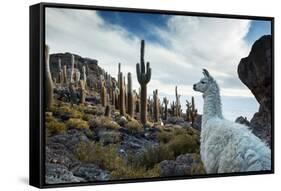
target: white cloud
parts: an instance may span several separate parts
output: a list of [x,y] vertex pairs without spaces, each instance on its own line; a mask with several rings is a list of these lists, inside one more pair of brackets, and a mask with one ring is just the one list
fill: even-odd
[[[152,70],[152,78],[149,84],[149,92],[158,87],[160,93],[170,94],[174,94],[174,86],[178,84],[181,95],[197,95],[192,89],[192,84],[196,83],[202,76],[201,71],[202,68],[207,68],[210,72],[217,80],[221,87],[223,95],[252,96],[250,92],[239,80],[237,74],[237,66],[241,58],[247,56],[249,49],[249,45],[243,40],[249,29],[250,21],[246,20],[194,17],[175,16],[168,20],[167,29],[150,27],[154,34],[159,36],[164,42],[165,46],[146,41],[145,60],[150,62]],[[118,62],[122,62],[122,70],[124,74],[131,71],[135,90],[139,87],[136,77],[135,66],[139,59],[140,39],[119,26],[107,23],[93,11],[69,9],[65,9],[47,8],[46,15],[46,41],[49,45],[52,53],[63,52],[71,52],[86,57],[97,59],[99,61],[99,65],[114,76],[117,74],[117,66]],[[232,87],[236,90],[231,91]]]

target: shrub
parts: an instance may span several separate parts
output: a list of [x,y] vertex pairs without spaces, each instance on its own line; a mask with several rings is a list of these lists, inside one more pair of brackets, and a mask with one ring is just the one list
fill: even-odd
[[99,143],[91,142],[80,142],[76,148],[75,152],[78,159],[83,162],[96,164],[100,167],[111,171],[116,169],[122,162],[123,164],[122,158],[118,156],[117,151],[117,147],[114,145],[103,146]]
[[94,116],[90,114],[84,114],[82,118],[82,119],[86,121],[90,121],[94,119]]
[[99,133],[100,141],[103,145],[111,144],[112,143],[116,143],[120,142],[120,133],[115,131],[102,131]]
[[80,111],[76,110],[73,106],[73,108],[69,106],[64,106],[60,107],[54,107],[53,106],[52,111],[55,116],[68,116],[70,118],[82,118],[83,114]]
[[157,139],[158,139],[160,143],[164,143],[165,144],[169,142],[173,137],[174,136],[172,132],[161,131],[157,133]]
[[64,123],[60,122],[59,122],[54,118],[51,116],[47,116],[45,117],[45,121],[46,135],[48,136],[52,136],[50,135],[65,133],[66,129],[66,127]]
[[118,154],[117,149],[117,145],[111,145],[103,146],[99,143],[91,142],[82,142],[78,144],[75,150],[75,154],[80,161],[88,163],[93,163],[104,169],[111,171],[111,179],[128,179],[139,178],[160,177],[160,170],[159,165],[155,165],[152,169],[147,170],[143,167],[137,167],[126,163]]
[[66,123],[66,125],[68,128],[72,128],[81,129],[89,128],[89,126],[87,122],[81,119],[74,118],[70,118]]
[[91,120],[89,124],[90,124],[90,127],[94,128],[98,128],[103,127],[109,129],[118,129],[120,127],[116,122],[111,120],[111,118],[103,116],[99,116],[99,117],[94,118],[96,119]]
[[197,160],[197,163],[194,163],[192,166],[191,171],[191,175],[201,175],[206,173],[204,166],[202,162],[199,154],[193,154],[193,157],[196,162]]
[[125,124],[125,128],[126,128],[132,133],[137,133],[142,131],[143,129],[141,124],[136,120],[132,119],[132,120]]
[[159,165],[155,165],[155,167],[151,169],[147,170],[144,168],[138,168],[130,166],[124,165],[120,165],[119,168],[111,172],[111,179],[117,180],[120,179],[129,179],[144,178],[148,178],[159,177],[160,175],[160,169]]
[[199,145],[196,139],[192,136],[188,134],[182,134],[175,136],[167,145],[168,149],[171,151],[173,151],[175,157],[181,154],[192,153],[199,153]]
[[154,168],[155,165],[164,160],[170,160],[174,159],[173,152],[169,150],[168,149],[166,146],[162,145],[158,146],[156,146],[150,147],[145,150],[142,152],[135,155],[129,155],[129,159],[128,160],[131,165],[140,168],[150,169]]

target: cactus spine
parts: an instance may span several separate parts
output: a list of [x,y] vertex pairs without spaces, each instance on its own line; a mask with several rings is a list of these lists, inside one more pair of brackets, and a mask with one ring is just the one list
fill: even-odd
[[153,105],[154,117],[154,121],[157,122],[159,121],[159,104],[158,95],[158,91],[157,88],[154,92],[153,90]]
[[134,117],[134,101],[133,97],[132,84],[132,79],[130,71],[127,75],[128,80],[127,84],[128,88],[127,86],[128,97],[127,95],[128,103],[128,114],[132,117]]
[[137,78],[139,83],[141,87],[141,122],[142,124],[146,124],[147,122],[147,85],[149,82],[151,78],[151,71],[150,64],[148,61],[146,64],[146,68],[145,66],[144,55],[145,41],[143,40],[141,41],[140,60],[140,65],[138,62],[136,66]]
[[45,45],[45,87],[45,100],[46,108],[49,109],[50,109],[53,103],[53,83],[51,74],[50,70],[49,59],[49,49],[48,45]]
[[169,100],[165,97],[163,98],[164,108],[164,119],[167,120],[167,115],[168,111],[167,107],[169,103]]
[[125,92],[123,79],[123,75],[122,72],[120,72],[119,77],[119,106],[120,114],[124,116],[125,114],[125,94],[124,96]]

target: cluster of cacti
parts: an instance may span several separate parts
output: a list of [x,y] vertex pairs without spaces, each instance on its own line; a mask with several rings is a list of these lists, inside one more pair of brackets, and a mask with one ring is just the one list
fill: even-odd
[[49,49],[48,45],[45,45],[45,104],[47,109],[50,109],[53,103],[53,83],[51,74],[50,70],[49,59]]
[[140,116],[142,125],[147,123],[147,85],[149,82],[151,78],[151,70],[149,62],[146,63],[146,67],[145,68],[144,54],[145,42],[143,39],[141,42],[140,61],[140,65],[138,62],[136,65],[137,78],[139,83],[141,87],[141,98],[140,96],[141,104],[141,114],[140,112],[141,118]]
[[154,122],[158,122],[159,120],[159,100],[158,95],[158,91],[157,88],[154,92],[153,90],[153,104],[154,118]]
[[191,104],[187,99],[186,102],[186,108],[187,106],[186,113],[186,120],[191,122],[192,123],[192,127],[193,126],[195,118],[197,115],[197,109],[195,109],[195,104],[194,97],[192,96],[191,100]]
[[169,103],[169,100],[165,97],[163,98],[164,110],[164,119],[167,120],[168,112],[168,107],[167,107]]

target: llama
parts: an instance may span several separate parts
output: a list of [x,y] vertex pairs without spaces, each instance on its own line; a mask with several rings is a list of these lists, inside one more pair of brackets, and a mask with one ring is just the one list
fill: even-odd
[[193,85],[193,90],[203,93],[204,104],[203,109],[202,124],[200,141],[201,143],[200,150],[201,158],[207,173],[211,174],[220,173],[242,172],[251,171],[256,171],[271,170],[271,151],[266,144],[257,137],[244,125],[229,121],[223,118],[221,104],[220,94],[218,85],[214,79],[205,68],[203,71],[204,77],[197,83]]

